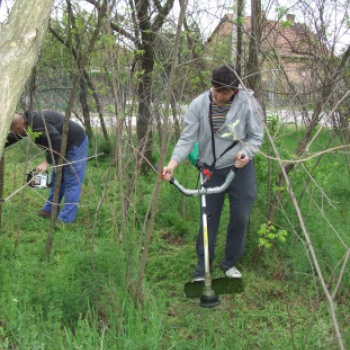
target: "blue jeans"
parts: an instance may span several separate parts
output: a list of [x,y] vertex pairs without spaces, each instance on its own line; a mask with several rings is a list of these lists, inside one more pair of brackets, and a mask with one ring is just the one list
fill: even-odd
[[[59,200],[60,204],[64,195],[64,205],[57,218],[58,221],[69,223],[75,220],[81,193],[81,190],[85,174],[88,154],[88,138],[87,136],[79,147],[74,146],[73,149],[67,152],[65,158],[67,162],[63,167],[62,174],[62,179],[60,187]],[[52,186],[50,189],[50,193],[47,201],[44,205],[42,209],[48,212],[52,212],[52,204],[56,177],[54,169],[52,172]]]
[[[227,227],[225,253],[220,265],[221,270],[226,271],[235,265],[243,256],[245,247],[247,226],[252,209],[253,203],[257,193],[256,178],[253,159],[246,166],[237,170],[234,178],[225,192],[215,194],[211,194],[206,197],[206,211],[209,216],[207,224],[208,228],[208,235],[210,264],[215,260],[215,244],[221,216],[226,194],[228,194],[230,205],[230,219]],[[205,272],[203,234],[202,223],[201,223],[197,239],[196,248],[198,259],[197,265],[194,273],[194,277],[205,277]],[[225,168],[221,169],[215,169],[213,175],[207,184],[207,188],[219,186],[224,182],[230,168]]]

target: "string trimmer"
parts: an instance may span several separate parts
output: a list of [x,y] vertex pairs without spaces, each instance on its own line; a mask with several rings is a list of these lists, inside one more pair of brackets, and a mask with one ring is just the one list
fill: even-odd
[[[180,192],[187,196],[200,196],[200,202],[201,216],[203,231],[204,252],[205,260],[205,281],[199,281],[189,282],[185,284],[185,293],[187,298],[200,298],[199,306],[208,308],[218,306],[220,302],[216,295],[223,294],[243,293],[244,288],[244,283],[242,278],[232,278],[226,277],[213,279],[211,278],[209,257],[209,246],[207,230],[206,196],[212,194],[219,193],[225,191],[235,176],[235,167],[233,167],[227,176],[224,183],[220,186],[207,189],[205,185],[211,174],[200,164],[196,164],[200,172],[200,189],[185,189],[175,178],[171,178],[170,183],[176,187]],[[158,166],[156,164],[154,169],[158,170]]]

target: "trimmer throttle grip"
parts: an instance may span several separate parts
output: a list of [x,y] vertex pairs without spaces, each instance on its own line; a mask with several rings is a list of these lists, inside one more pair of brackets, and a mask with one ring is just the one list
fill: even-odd
[[[240,169],[235,167],[237,166],[233,165],[232,170],[233,168],[234,173],[235,172]],[[243,152],[240,159],[242,159],[246,158],[246,156]]]
[[[159,169],[159,168],[158,164],[156,164],[155,163],[154,168],[156,171],[157,173]],[[169,182],[171,184],[175,183],[174,182],[174,178],[172,177]],[[164,176],[162,173],[161,175],[162,179]]]

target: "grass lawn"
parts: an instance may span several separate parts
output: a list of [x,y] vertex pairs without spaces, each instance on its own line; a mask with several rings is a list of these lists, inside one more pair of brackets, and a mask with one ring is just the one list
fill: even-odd
[[[185,299],[184,284],[190,280],[196,263],[195,244],[198,227],[198,198],[184,198],[173,186],[163,183],[143,282],[141,302],[135,308],[135,292],[137,284],[144,239],[143,227],[155,182],[155,175],[140,177],[130,202],[126,230],[121,237],[119,185],[116,179],[116,167],[107,175],[110,158],[106,156],[89,161],[77,220],[72,224],[56,228],[50,260],[46,258],[45,246],[50,222],[35,215],[45,201],[47,190],[34,191],[26,187],[23,198],[24,202],[19,231],[17,227],[20,209],[21,193],[17,193],[2,205],[2,222],[0,240],[0,349],[223,349],[339,349],[328,303],[306,251],[302,232],[296,217],[294,207],[285,190],[274,223],[277,230],[284,229],[288,234],[285,242],[272,241],[272,247],[265,250],[258,263],[252,263],[259,240],[258,229],[266,222],[268,185],[270,179],[273,191],[278,173],[277,165],[273,161],[270,173],[266,159],[258,155],[256,162],[259,191],[249,225],[246,253],[238,267],[243,273],[245,288],[244,293],[220,295],[221,306],[212,309],[200,308],[198,299]],[[341,270],[342,259],[350,244],[349,229],[349,178],[344,153],[324,155],[313,174],[315,182],[308,182],[307,191],[303,191],[308,178],[305,170],[300,167],[291,180],[310,236],[326,282],[333,292]],[[6,152],[4,199],[22,185],[25,155],[17,145]],[[335,300],[336,312],[346,348],[350,348],[349,274],[346,270]],[[219,230],[213,277],[224,276],[219,270],[219,261],[223,253],[228,210],[225,206]],[[198,172],[190,165],[182,165],[175,176],[187,187],[195,187]],[[292,132],[280,140],[279,148],[283,157],[290,155],[295,144],[295,136]],[[93,224],[98,203],[107,185],[108,196],[102,205],[97,217],[96,230]],[[41,159],[36,150],[31,149],[29,169],[33,168]],[[326,133],[312,151],[316,150],[328,141]],[[317,160],[312,160],[306,165],[309,172]]]

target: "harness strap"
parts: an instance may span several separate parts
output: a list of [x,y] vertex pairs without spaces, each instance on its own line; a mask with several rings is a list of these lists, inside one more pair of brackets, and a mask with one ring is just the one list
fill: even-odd
[[237,140],[235,141],[218,156],[220,157],[216,157],[215,142],[213,125],[212,110],[212,106],[213,98],[212,93],[210,90],[209,100],[210,98],[209,112],[209,116],[211,131],[211,135],[212,149],[214,161],[213,160],[213,164],[208,167],[213,169],[215,168],[216,160],[220,158],[226,153],[239,143],[239,141]]
[[213,124],[212,115],[212,106],[213,98],[212,93],[210,90],[209,100],[210,98],[209,112],[209,116],[211,131],[211,136],[212,148],[213,156],[214,160],[210,168],[214,168],[215,167],[216,159],[215,143],[214,134]]

